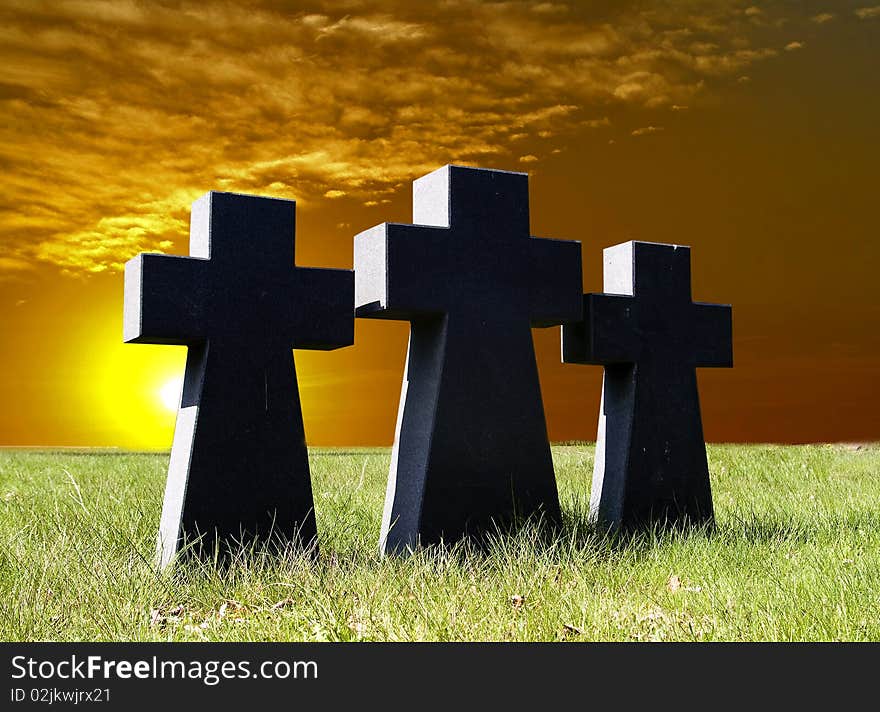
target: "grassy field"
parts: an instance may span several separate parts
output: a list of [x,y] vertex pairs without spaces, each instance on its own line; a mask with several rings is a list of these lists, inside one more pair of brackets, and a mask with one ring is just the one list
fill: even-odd
[[880,446],[710,446],[709,455],[718,520],[715,534],[649,536],[624,544],[596,535],[586,520],[593,454],[592,445],[555,446],[554,455],[566,522],[564,534],[552,543],[542,542],[533,530],[495,541],[486,553],[462,547],[425,551],[407,560],[382,559],[375,553],[389,456],[388,450],[314,451],[311,460],[322,551],[316,564],[290,553],[244,555],[225,573],[206,565],[178,567],[171,576],[158,576],[151,565],[167,461],[167,455],[74,453],[0,452],[0,640],[566,640],[880,640]]

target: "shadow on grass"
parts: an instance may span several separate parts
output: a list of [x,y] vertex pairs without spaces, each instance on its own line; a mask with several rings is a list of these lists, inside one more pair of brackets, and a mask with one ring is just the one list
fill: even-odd
[[[352,507],[342,520],[349,536],[340,538],[331,521],[331,532],[319,535],[320,547],[278,537],[237,542],[221,550],[218,545],[204,546],[202,542],[190,542],[163,574],[156,569],[154,548],[99,511],[57,517],[58,539],[86,537],[85,545],[74,547],[73,557],[84,570],[93,569],[95,558],[113,560],[124,550],[132,552],[134,569],[149,570],[146,579],[170,595],[183,581],[196,579],[228,584],[231,580],[259,577],[262,573],[283,571],[286,575],[305,574],[304,579],[360,569],[422,569],[426,574],[450,567],[502,567],[516,561],[553,565],[603,563],[623,557],[634,563],[653,554],[657,548],[705,543],[720,547],[744,544],[757,546],[785,542],[803,544],[853,533],[880,533],[880,512],[862,511],[825,515],[816,519],[780,512],[723,511],[714,526],[679,528],[657,525],[640,532],[613,532],[595,526],[585,501],[571,500],[563,507],[561,522],[554,525],[537,516],[494,529],[484,536],[421,547],[402,556],[382,556],[363,523],[369,517],[358,507]],[[2,568],[20,575],[27,563],[9,555],[2,557]],[[124,577],[123,571],[102,567],[100,576],[112,578]]]
[[659,522],[642,531],[613,531],[597,526],[590,515],[588,507],[577,504],[563,508],[561,524],[554,526],[538,518],[518,522],[506,527],[497,527],[484,537],[445,544],[436,544],[411,552],[414,556],[455,560],[464,564],[469,558],[484,562],[492,559],[507,560],[518,556],[541,559],[549,563],[563,563],[567,560],[590,558],[598,563],[626,555],[628,559],[637,561],[652,554],[657,548],[697,543],[711,543],[720,547],[734,546],[744,543],[750,545],[769,545],[782,542],[804,544],[850,533],[880,532],[880,513],[871,511],[852,512],[827,516],[814,520],[804,519],[782,513],[766,515],[749,512],[743,513],[727,512],[713,524],[672,526]]
[[766,544],[781,541],[808,543],[830,535],[865,531],[880,532],[880,512],[868,511],[858,511],[841,514],[823,515],[821,519],[810,520],[780,513],[776,515],[764,516],[749,512],[742,514],[734,512],[725,515],[721,524],[716,526],[716,535],[725,543],[739,541],[754,544]]

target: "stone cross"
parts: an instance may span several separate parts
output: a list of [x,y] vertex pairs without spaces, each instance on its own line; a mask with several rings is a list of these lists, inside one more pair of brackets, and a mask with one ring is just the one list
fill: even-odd
[[604,250],[604,294],[584,294],[584,317],[581,323],[565,325],[562,330],[563,362],[605,365],[605,369],[591,498],[591,511],[602,526],[632,531],[657,525],[707,524],[713,521],[713,507],[700,411],[695,367],[732,367],[732,313],[731,306],[691,302],[690,248],[681,246],[630,241]]
[[546,326],[579,319],[582,308],[580,243],[530,237],[527,174],[446,166],[413,182],[413,225],[382,224],[355,237],[356,316],[411,322],[407,364],[403,382],[381,536],[382,551],[404,553],[416,546],[485,533],[534,515],[556,523],[560,514],[530,326]]
[[159,562],[164,568],[184,542],[203,536],[201,551],[280,535],[310,545],[317,536],[308,460],[292,348],[333,349],[353,343],[353,272],[346,270],[300,268],[294,262],[295,202],[230,193],[210,192],[192,204],[190,257],[142,254],[125,265],[124,340],[131,343],[178,344],[189,346],[181,405],[176,425],[159,532]]

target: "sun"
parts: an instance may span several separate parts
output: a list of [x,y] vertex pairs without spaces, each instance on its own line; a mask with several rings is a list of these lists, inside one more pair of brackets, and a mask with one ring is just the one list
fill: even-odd
[[160,402],[165,409],[172,412],[176,412],[180,406],[183,381],[182,377],[173,377],[164,382],[158,390],[157,394]]

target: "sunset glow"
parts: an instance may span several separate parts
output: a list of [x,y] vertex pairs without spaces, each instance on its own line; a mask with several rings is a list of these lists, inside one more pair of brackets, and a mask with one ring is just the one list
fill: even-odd
[[[709,440],[796,441],[880,439],[880,296],[875,275],[880,259],[876,213],[880,112],[880,7],[860,2],[808,3],[677,0],[642,4],[457,0],[436,4],[364,0],[236,3],[0,0],[0,360],[0,445],[87,445],[158,449],[170,447],[185,358],[184,347],[122,345],[122,266],[139,251],[188,254],[189,205],[212,188],[296,199],[298,264],[351,268],[353,235],[383,221],[410,222],[411,181],[448,162],[530,172],[532,234],[583,242],[585,290],[601,290],[601,248],[631,239],[692,245],[695,300],[734,303],[734,370],[700,373],[704,423]],[[308,440],[316,444],[390,444],[406,350],[406,324],[384,322],[357,323],[355,346],[332,353],[296,352]],[[534,332],[549,428],[553,440],[594,438],[601,369],[559,364],[559,329]]]
[[176,413],[180,406],[183,381],[182,377],[175,377],[162,384],[157,394],[162,405],[166,410]]

